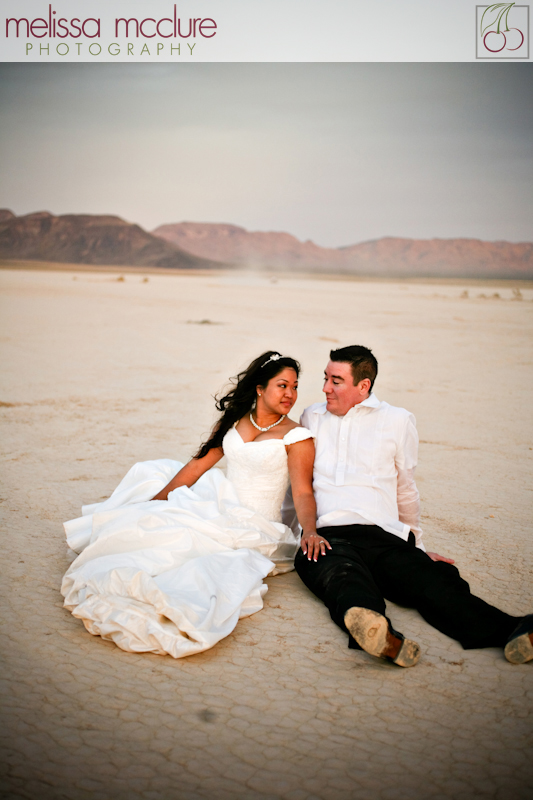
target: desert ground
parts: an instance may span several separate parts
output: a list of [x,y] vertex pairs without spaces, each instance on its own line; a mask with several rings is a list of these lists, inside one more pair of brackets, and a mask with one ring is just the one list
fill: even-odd
[[420,643],[423,654],[418,666],[408,671],[347,648],[347,638],[294,572],[269,579],[264,610],[240,622],[233,634],[205,653],[183,659],[125,652],[87,632],[63,607],[58,587],[72,557],[66,544],[61,522],[80,515],[80,505],[106,498],[133,462],[162,457],[188,459],[215,419],[212,396],[253,357],[271,347],[299,359],[304,365],[296,413],[321,398],[321,378],[330,348],[357,342],[372,347],[380,362],[376,396],[415,412],[421,440],[418,478],[427,548],[452,557],[475,592],[514,615],[533,612],[532,484],[533,436],[531,420],[533,285],[514,283],[326,280],[242,273],[152,274],[136,271],[56,270],[0,270],[2,379],[1,395],[3,483],[2,494],[2,797],[52,800],[275,800],[427,800],[485,798],[530,799],[533,776],[533,664],[511,666],[497,649],[469,651],[427,625],[415,611],[388,605],[394,626]]

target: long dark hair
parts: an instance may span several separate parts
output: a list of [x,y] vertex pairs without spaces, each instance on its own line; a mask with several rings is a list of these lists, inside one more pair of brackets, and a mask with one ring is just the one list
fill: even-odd
[[251,411],[256,400],[256,386],[265,387],[269,381],[286,368],[292,368],[298,377],[301,369],[299,362],[292,358],[283,356],[276,351],[267,351],[251,362],[246,369],[229,380],[233,387],[228,393],[221,397],[215,397],[217,410],[222,413],[213,430],[209,439],[203,443],[194,458],[199,459],[204,457],[213,448],[220,447],[225,435],[233,425]]

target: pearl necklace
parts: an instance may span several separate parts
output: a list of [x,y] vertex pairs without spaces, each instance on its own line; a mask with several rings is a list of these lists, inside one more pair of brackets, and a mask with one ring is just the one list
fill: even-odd
[[284,420],[286,415],[282,415],[276,422],[271,425],[266,427],[262,427],[258,425],[255,421],[253,417],[252,412],[250,412],[250,420],[253,426],[258,430],[262,432],[265,432],[278,425]]

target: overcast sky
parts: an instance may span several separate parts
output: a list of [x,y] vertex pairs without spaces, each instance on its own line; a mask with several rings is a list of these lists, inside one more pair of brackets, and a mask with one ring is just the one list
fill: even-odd
[[411,237],[474,237],[492,240],[533,241],[533,72],[530,64],[274,64],[198,64],[5,65],[0,66],[0,205],[20,214],[41,210],[62,213],[112,213],[151,229],[162,223],[184,221],[229,222],[254,230],[282,230],[325,246],[340,246],[388,235]]

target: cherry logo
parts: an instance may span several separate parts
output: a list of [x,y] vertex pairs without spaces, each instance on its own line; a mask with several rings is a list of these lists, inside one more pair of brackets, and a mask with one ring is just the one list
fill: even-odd
[[484,46],[490,53],[498,53],[505,49],[512,51],[518,50],[522,45],[524,41],[524,33],[519,29],[515,27],[509,27],[509,14],[515,3],[497,3],[487,7],[482,15],[480,27],[480,31]]

